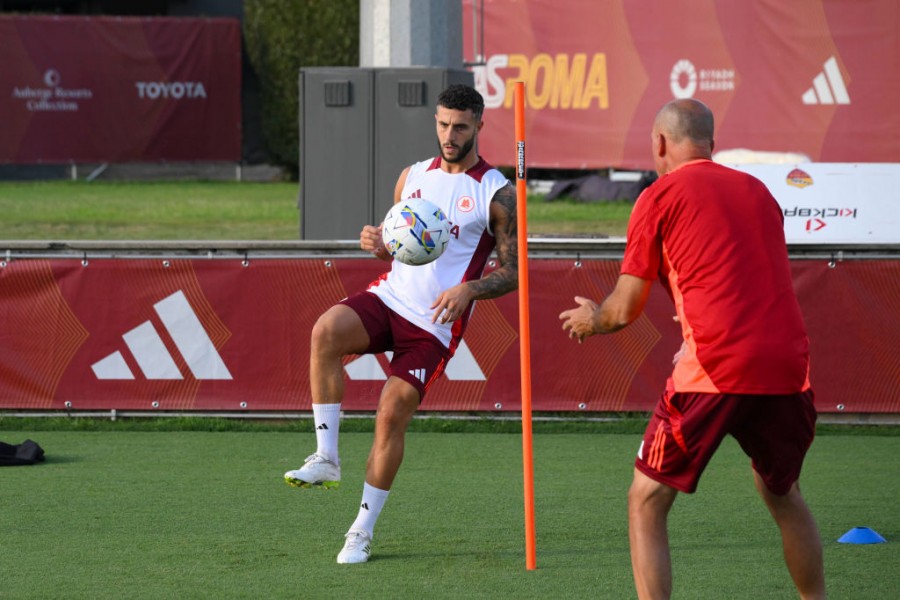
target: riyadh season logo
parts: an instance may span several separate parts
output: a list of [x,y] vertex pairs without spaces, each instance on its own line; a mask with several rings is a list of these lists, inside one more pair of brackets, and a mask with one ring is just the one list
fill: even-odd
[[679,99],[692,98],[697,91],[706,92],[718,92],[735,91],[735,70],[727,68],[703,68],[698,71],[692,62],[686,59],[680,59],[675,64],[670,73],[670,88],[674,98]]
[[89,88],[67,88],[62,85],[62,76],[57,69],[49,69],[44,72],[42,80],[44,85],[33,87],[29,85],[13,88],[12,97],[22,101],[29,112],[76,112],[80,109],[79,102],[93,98],[93,91]]

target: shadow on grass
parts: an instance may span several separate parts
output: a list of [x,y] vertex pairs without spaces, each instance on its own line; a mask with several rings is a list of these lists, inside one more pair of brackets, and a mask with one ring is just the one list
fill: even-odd
[[45,460],[41,463],[37,464],[63,464],[72,463],[83,462],[84,459],[79,457],[69,455],[51,454],[45,454]]

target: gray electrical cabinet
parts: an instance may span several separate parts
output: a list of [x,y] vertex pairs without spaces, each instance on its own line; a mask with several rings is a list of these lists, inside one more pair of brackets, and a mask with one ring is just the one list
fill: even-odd
[[411,163],[438,155],[434,115],[438,94],[449,85],[457,83],[473,84],[473,75],[470,71],[443,68],[355,68],[326,67],[301,69],[299,82],[300,102],[299,128],[300,140],[300,238],[308,240],[357,239],[363,224],[379,224],[392,203],[395,185],[402,170]]
[[353,68],[301,69],[299,84],[300,112],[299,124],[300,148],[300,239],[354,239],[363,225],[371,221],[370,197],[373,185],[371,150],[374,140],[371,109],[374,81],[371,71]]

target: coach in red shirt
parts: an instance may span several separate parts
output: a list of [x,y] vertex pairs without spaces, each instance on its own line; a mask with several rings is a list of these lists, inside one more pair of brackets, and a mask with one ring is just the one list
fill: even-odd
[[636,458],[634,480],[629,493],[629,529],[633,570],[639,598],[669,598],[672,582],[666,519],[678,492],[693,493],[702,473],[724,436],[731,434],[751,458],[755,484],[781,531],[785,561],[802,598],[825,598],[822,548],[816,524],[799,490],[798,480],[805,455],[813,439],[816,416],[809,380],[808,338],[791,280],[780,207],[763,184],[750,175],[713,163],[713,114],[701,101],[685,99],[669,102],[658,112],[652,131],[652,148],[659,179],[638,198],[630,219],[621,274],[612,293],[600,304],[576,296],[577,307],[562,313],[563,329],[580,342],[592,334],[618,332],[641,314],[654,279],[658,278],[674,302],[684,341],[671,377],[650,421]]

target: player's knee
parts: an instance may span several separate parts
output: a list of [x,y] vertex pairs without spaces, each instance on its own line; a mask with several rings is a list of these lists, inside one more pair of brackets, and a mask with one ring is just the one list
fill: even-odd
[[326,345],[328,340],[332,334],[331,328],[324,315],[323,314],[315,323],[311,331],[311,338],[310,342],[313,349]]
[[404,433],[409,420],[405,414],[395,410],[390,410],[386,411],[382,411],[379,416],[378,423],[382,433],[390,436]]
[[330,313],[325,313],[317,320],[312,329],[310,343],[312,353],[318,353],[332,351],[336,351],[340,345],[341,339],[336,320]]
[[666,513],[670,508],[677,494],[676,490],[652,479],[636,469],[634,479],[628,493],[628,502],[629,512],[633,514],[639,513],[650,512]]
[[376,446],[393,446],[399,443],[401,447],[412,416],[396,411],[381,411],[380,408],[376,420],[376,429],[374,437],[374,442]]
[[388,398],[383,397],[379,405],[377,413],[377,419],[378,425],[385,433],[402,434],[408,426],[417,408],[418,400],[417,393],[400,396],[392,396]]
[[782,515],[795,513],[799,510],[806,510],[806,505],[798,486],[795,482],[785,493],[777,494],[770,490],[763,483],[760,487],[760,493],[765,503],[773,515],[777,518]]
[[629,513],[634,513],[638,512],[644,508],[648,499],[648,495],[645,489],[637,485],[636,485],[634,481],[629,489],[627,498]]

